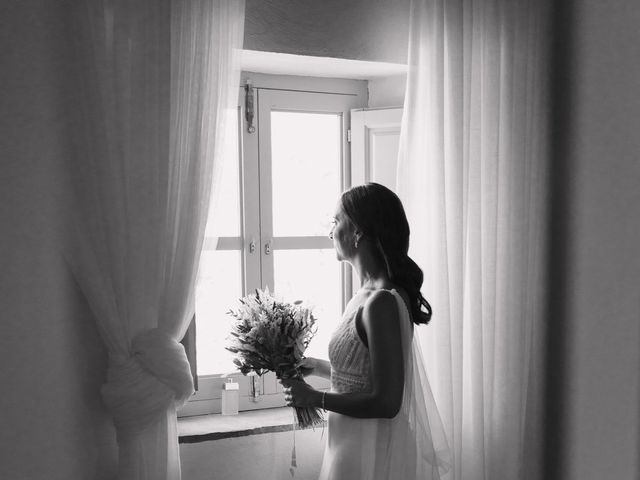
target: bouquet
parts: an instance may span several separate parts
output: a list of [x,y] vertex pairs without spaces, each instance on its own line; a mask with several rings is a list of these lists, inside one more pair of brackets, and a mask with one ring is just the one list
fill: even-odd
[[[249,295],[239,300],[240,304],[239,309],[226,312],[235,318],[230,337],[230,344],[226,349],[235,354],[234,363],[244,375],[253,372],[260,376],[268,371],[276,372],[277,378],[303,378],[298,366],[310,341],[316,333],[315,318],[309,309],[302,306],[299,300],[292,304],[277,300],[271,296],[267,287],[264,291],[256,290],[255,295]],[[322,424],[323,418],[318,408],[304,407],[295,407],[298,424],[305,427]]]

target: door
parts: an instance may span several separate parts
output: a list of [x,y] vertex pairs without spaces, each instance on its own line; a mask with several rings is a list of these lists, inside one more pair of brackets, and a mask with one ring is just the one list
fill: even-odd
[[396,178],[397,158],[399,145],[402,116],[402,108],[387,108],[383,109],[359,109],[351,111],[351,144],[352,166],[352,181],[354,185],[370,182],[380,183],[395,191],[396,185]]

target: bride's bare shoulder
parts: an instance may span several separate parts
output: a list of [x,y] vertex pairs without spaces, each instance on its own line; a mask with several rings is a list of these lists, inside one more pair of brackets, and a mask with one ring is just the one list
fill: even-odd
[[363,302],[363,307],[366,309],[372,309],[387,308],[396,302],[395,297],[390,289],[380,288],[369,292],[366,298]]
[[362,306],[369,305],[373,303],[379,303],[380,297],[387,297],[387,302],[392,303],[395,299],[391,291],[395,291],[402,299],[409,312],[410,310],[409,306],[410,304],[410,298],[406,291],[401,287],[390,283],[385,285],[384,285],[377,289],[368,291],[366,296],[361,304]]

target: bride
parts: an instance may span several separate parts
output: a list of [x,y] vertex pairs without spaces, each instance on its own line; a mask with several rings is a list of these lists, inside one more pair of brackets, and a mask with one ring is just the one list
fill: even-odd
[[408,257],[409,228],[402,204],[392,191],[374,182],[349,189],[342,194],[335,214],[333,227],[329,236],[333,240],[338,260],[349,262],[358,273],[362,286],[346,306],[341,323],[334,333],[329,344],[329,362],[314,358],[306,358],[302,365],[305,375],[316,375],[331,379],[331,391],[325,392],[316,390],[302,380],[282,380],[288,405],[320,407],[328,411],[328,437],[319,480],[344,480],[439,479],[449,466],[448,449],[442,426],[424,369],[418,343],[414,336],[414,325],[429,323],[432,309],[419,291],[423,280],[422,270]]

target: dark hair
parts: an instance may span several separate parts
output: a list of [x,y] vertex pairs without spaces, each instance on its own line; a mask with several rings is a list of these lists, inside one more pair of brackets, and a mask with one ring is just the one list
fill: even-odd
[[386,267],[389,280],[401,287],[407,292],[410,300],[412,319],[415,324],[427,324],[431,318],[432,312],[431,307],[420,291],[423,281],[423,273],[419,266],[408,256],[410,229],[403,206],[397,195],[385,186],[373,182],[353,187],[342,194],[340,201],[343,210],[350,220],[362,234],[376,246]]

